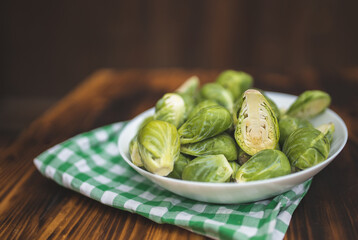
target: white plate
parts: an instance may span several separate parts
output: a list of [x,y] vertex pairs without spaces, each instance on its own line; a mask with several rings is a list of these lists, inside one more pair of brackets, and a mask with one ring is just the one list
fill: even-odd
[[[154,114],[154,107],[135,117],[125,128],[122,132],[119,138],[118,143],[119,150],[125,161],[135,170],[140,174],[162,187],[172,192],[185,197],[200,201],[223,204],[245,203],[265,199],[282,193],[314,176],[330,163],[341,151],[346,143],[348,136],[347,128],[344,122],[336,113],[329,109],[317,117],[310,121],[315,126],[325,123],[333,122],[335,126],[335,131],[328,159],[308,169],[295,173],[284,176],[271,179],[255,181],[243,183],[208,183],[179,180],[155,175],[134,165],[130,160],[129,149],[129,144],[131,140],[135,135],[140,124],[146,117]],[[268,96],[274,100],[280,109],[284,109],[288,108],[296,98],[296,96],[286,94],[270,92],[266,92]]]

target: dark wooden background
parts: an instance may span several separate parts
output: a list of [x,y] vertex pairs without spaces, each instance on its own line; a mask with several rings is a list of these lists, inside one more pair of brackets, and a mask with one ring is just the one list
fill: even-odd
[[[117,1],[40,1],[0,1],[0,25],[0,59],[1,63],[0,78],[0,145],[7,145],[32,120],[66,94],[84,78],[99,68],[134,69],[139,68],[151,69],[172,67],[190,69],[225,69],[230,68],[307,79],[314,77],[314,71],[319,70],[328,74],[340,74],[338,69],[347,68],[356,71],[358,66],[358,42],[357,17],[358,1],[333,1],[329,0],[309,1],[217,1],[213,0],[181,1],[145,0]],[[270,88],[270,79],[263,80]]]

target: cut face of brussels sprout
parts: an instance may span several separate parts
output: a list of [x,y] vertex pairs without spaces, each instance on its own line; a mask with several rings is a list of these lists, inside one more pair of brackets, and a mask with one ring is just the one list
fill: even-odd
[[305,169],[313,166],[327,159],[329,152],[330,148],[330,144],[327,138],[318,130],[309,126],[304,128],[300,128],[291,133],[284,143],[283,151],[289,159],[291,163],[292,167],[300,169]]
[[184,94],[188,95],[193,96],[195,95],[199,87],[200,83],[200,81],[198,77],[196,76],[192,76],[183,83],[176,91],[178,93]]
[[252,156],[249,161],[248,161],[240,167],[236,174],[236,182],[245,182],[272,178],[286,175],[291,173],[291,168],[290,163],[285,154],[278,150],[267,149],[259,152]]
[[313,127],[311,123],[307,120],[287,116],[283,116],[279,121],[280,139],[279,141],[281,145],[282,146],[289,135],[294,131],[299,128],[306,127]]
[[139,167],[142,167],[143,165],[139,152],[138,145],[137,136],[136,136],[130,141],[129,151],[133,164]]
[[216,136],[198,142],[181,145],[181,152],[192,156],[213,155],[223,154],[227,160],[232,161],[237,159],[238,152],[237,145],[234,139],[227,133],[223,133]]
[[320,131],[321,131],[328,140],[330,144],[332,143],[334,131],[335,131],[335,127],[333,123],[327,123],[329,124],[324,124],[319,126],[319,127],[316,128]]
[[197,114],[190,118],[179,128],[178,132],[180,136],[180,140],[182,144],[193,143],[201,141],[219,134],[225,131],[231,126],[232,122],[231,116],[229,112],[226,108],[219,106],[211,106],[213,107],[202,108]]
[[233,109],[233,105],[234,101],[232,96],[231,93],[219,84],[217,83],[207,83],[202,87],[200,91],[200,95],[201,99],[205,100],[206,99],[210,99],[215,101],[219,104],[227,109],[232,113]]
[[183,171],[182,175],[182,179],[191,181],[208,182],[225,182],[229,179],[233,172],[232,168],[227,160],[224,155],[208,155],[204,156],[198,157],[189,162]]
[[150,172],[161,176],[165,176],[169,174],[173,170],[174,162],[179,158],[180,148],[180,143],[179,136],[177,130],[174,125],[164,121],[154,120],[145,125],[138,133],[138,143],[139,151],[144,167]]
[[326,93],[322,91],[316,90],[312,90],[310,91],[306,91],[300,95],[287,111],[286,114],[290,116],[295,117],[307,119],[316,116],[325,110],[330,104],[331,100],[330,96]]
[[186,108],[185,107],[185,103],[182,97],[179,95],[175,93],[167,93],[156,103],[155,112],[154,118],[157,120],[165,121],[172,124],[176,127],[180,126],[183,122],[184,121]]
[[182,154],[180,154],[179,159],[174,163],[174,167],[173,171],[167,176],[169,177],[178,179],[182,179],[182,174],[183,170],[188,163],[189,163],[191,159],[188,157]]
[[253,80],[252,76],[244,72],[237,71],[231,70],[226,70],[219,75],[216,81],[218,83],[231,92],[232,95],[235,100],[239,98],[245,91],[252,87],[253,81]]
[[189,115],[188,118],[189,119],[191,118],[198,113],[201,109],[212,106],[218,106],[218,103],[213,100],[205,100],[200,102],[192,109],[192,110]]
[[278,143],[279,137],[279,131],[276,117],[265,97],[257,90],[249,89],[244,93],[242,106],[238,118],[237,125],[235,131],[235,138],[240,148],[248,154],[253,155],[258,152],[265,149],[275,149]]

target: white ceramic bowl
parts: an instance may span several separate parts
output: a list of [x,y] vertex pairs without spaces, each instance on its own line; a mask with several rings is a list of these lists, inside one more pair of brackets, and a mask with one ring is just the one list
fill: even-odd
[[[180,180],[155,175],[134,165],[130,160],[129,149],[129,144],[131,140],[135,135],[139,126],[143,119],[154,113],[154,109],[152,108],[135,117],[131,122],[126,125],[119,138],[118,143],[119,150],[124,159],[135,171],[162,187],[172,192],[185,197],[200,201],[222,204],[226,204],[245,203],[265,199],[282,193],[314,176],[330,163],[341,151],[346,143],[348,136],[347,128],[344,122],[336,113],[329,109],[317,117],[310,121],[315,126],[325,123],[332,122],[335,124],[335,131],[328,159],[308,169],[284,176],[271,179],[255,181],[243,183],[209,183]],[[295,96],[281,93],[267,92],[267,95],[275,101],[279,108],[287,109],[297,97]]]

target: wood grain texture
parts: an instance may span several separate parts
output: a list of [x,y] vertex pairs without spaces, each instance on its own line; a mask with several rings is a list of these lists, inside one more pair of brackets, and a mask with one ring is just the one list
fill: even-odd
[[[9,147],[0,151],[0,239],[174,239],[204,239],[206,238],[169,224],[157,224],[141,216],[109,207],[72,191],[68,190],[45,178],[36,170],[32,162],[33,158],[51,146],[79,133],[113,122],[127,120],[150,107],[166,92],[172,91],[191,75],[196,74],[205,82],[214,80],[219,71],[167,69],[161,70],[137,70],[117,71],[106,69],[95,73],[78,86],[69,94],[32,123]],[[294,214],[285,239],[358,239],[358,165],[356,160],[358,156],[358,128],[356,124],[358,119],[358,97],[356,93],[358,89],[358,68],[348,68],[333,72],[320,72],[309,68],[292,75],[263,73],[259,71],[249,71],[256,78],[255,85],[259,88],[296,94],[311,88],[323,89],[331,94],[333,100],[332,107],[345,121],[349,130],[349,140],[344,150],[330,165],[315,177],[311,188]]]

